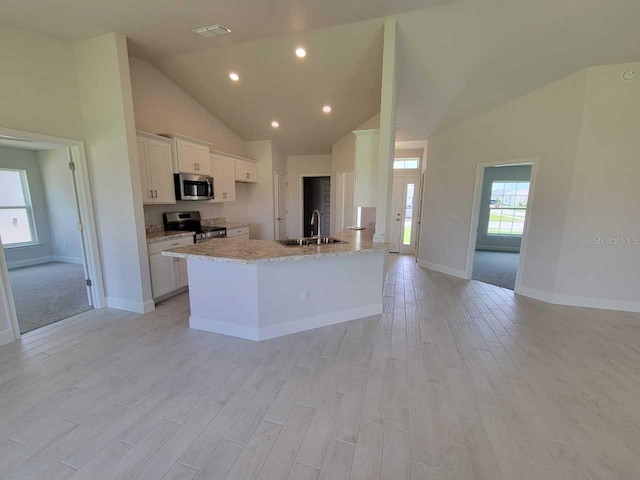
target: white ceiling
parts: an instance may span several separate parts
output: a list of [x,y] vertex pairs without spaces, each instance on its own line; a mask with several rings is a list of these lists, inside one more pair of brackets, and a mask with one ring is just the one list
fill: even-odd
[[[252,40],[382,17],[452,0],[367,0],[357,1],[347,0],[192,0],[177,2],[173,0],[62,0],[51,1],[38,0],[2,0],[2,22],[29,28],[71,40],[91,37],[110,32],[117,32],[127,36],[131,52],[136,56],[148,59],[223,46]],[[232,30],[231,34],[215,38],[205,38],[195,34],[191,30],[217,23],[223,24]]]
[[588,66],[640,60],[640,0],[547,0],[525,1],[499,0],[466,0],[446,4],[398,16],[398,123],[403,124],[397,135],[398,140],[422,139],[489,110]]
[[[155,66],[226,124],[246,140],[273,139],[287,155],[330,153],[332,144],[377,113],[380,107],[383,29],[383,19],[378,19],[283,36],[153,60]],[[302,60],[293,54],[297,46],[305,46],[308,55]],[[227,75],[232,71],[240,74],[240,81],[232,82]],[[334,110],[329,114],[322,113],[322,107],[327,104]],[[278,130],[271,127],[272,119],[280,123]]]
[[[115,30],[128,36],[131,54],[148,59],[216,116],[247,140],[273,138],[287,154],[328,153],[331,144],[379,111],[383,16],[395,15],[398,20],[398,124],[402,125],[397,134],[397,141],[420,140],[498,106],[587,66],[640,60],[640,0],[352,0],[272,0],[250,1],[194,0],[178,3],[172,0],[60,0],[48,3],[42,0],[3,0],[2,20],[73,40]],[[215,23],[225,24],[234,31],[226,36],[207,39],[194,34],[191,29]],[[304,45],[310,54],[302,62],[293,55],[294,47]],[[232,69],[241,75],[241,82],[231,83],[227,75]],[[322,114],[321,107],[328,102],[335,109],[329,116]],[[282,126],[277,131],[270,128],[271,119],[277,119]]]

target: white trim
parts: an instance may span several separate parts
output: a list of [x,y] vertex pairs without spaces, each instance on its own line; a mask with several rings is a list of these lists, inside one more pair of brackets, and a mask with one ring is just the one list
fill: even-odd
[[273,173],[274,177],[274,239],[279,240],[279,226],[277,218],[278,218],[278,197],[280,194],[278,186],[278,176],[284,176],[285,180],[285,187],[284,191],[285,199],[285,213],[286,233],[285,231],[286,238],[289,238],[289,217],[288,212],[289,208],[288,195],[288,174],[274,171]]
[[0,345],[3,345],[15,341],[16,339],[14,336],[12,329],[7,329],[0,331]]
[[107,307],[142,314],[149,313],[155,309],[155,304],[154,300],[150,300],[145,302],[137,302],[129,300],[116,297],[105,297]]
[[39,257],[28,259],[11,262],[6,262],[7,269],[10,270],[23,267],[49,263],[55,260],[53,256],[42,256],[44,257]]
[[480,245],[479,245],[477,245],[475,250],[486,251],[508,252],[513,253],[519,253],[521,249],[517,247],[505,246]]
[[[68,148],[71,158],[75,165],[77,193],[80,205],[80,220],[83,225],[82,233],[86,250],[86,263],[85,268],[93,282],[92,293],[92,304],[94,308],[101,308],[105,306],[104,289],[96,226],[91,189],[84,146],[82,141],[51,136],[0,127],[0,135],[47,144],[52,147]],[[20,334],[16,316],[4,255],[0,255],[0,294],[9,306],[7,313],[16,339],[20,338]]]
[[467,280],[466,275],[464,270],[456,269],[439,264],[434,263],[423,260],[417,259],[418,266],[431,270]]
[[190,315],[189,322],[190,328],[209,331],[220,334],[258,341],[274,338],[322,327],[341,323],[382,313],[383,309],[382,303],[344,310],[328,314],[311,317],[266,327],[248,327],[221,321],[214,321]]
[[61,256],[55,255],[52,257],[52,261],[66,263],[78,264],[82,264],[84,263],[82,258],[80,257],[75,257]]
[[381,133],[379,128],[376,129],[369,129],[357,130],[353,130],[353,135],[354,133],[357,137],[360,136],[373,135]]
[[552,304],[590,308],[640,313],[640,302],[588,297],[574,296],[550,293],[527,287],[521,286],[519,290],[518,294],[524,296],[548,303]]
[[479,218],[482,190],[484,178],[484,172],[487,167],[505,166],[510,165],[530,164],[532,168],[530,179],[530,186],[527,213],[523,231],[519,258],[518,269],[516,275],[514,292],[519,293],[525,256],[526,256],[526,242],[533,209],[535,196],[534,192],[538,161],[539,159],[536,157],[476,164],[476,177],[468,242],[468,246],[464,274],[464,279],[472,279],[473,263],[477,240],[477,232],[479,224]]

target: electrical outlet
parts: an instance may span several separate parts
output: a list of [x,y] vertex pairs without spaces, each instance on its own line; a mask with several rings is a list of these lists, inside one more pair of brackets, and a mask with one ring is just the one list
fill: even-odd
[[441,248],[437,248],[436,251],[436,253],[439,257],[442,253],[442,249]]
[[594,274],[590,274],[589,276],[588,274],[587,283],[590,284],[595,284],[596,282],[596,275]]
[[309,290],[303,290],[301,293],[301,301],[304,302],[309,302]]

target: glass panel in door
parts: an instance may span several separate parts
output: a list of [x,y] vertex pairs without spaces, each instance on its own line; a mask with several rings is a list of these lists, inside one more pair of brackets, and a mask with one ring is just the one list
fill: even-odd
[[407,183],[405,191],[405,203],[402,239],[402,245],[407,246],[412,244],[412,239],[413,213],[414,209],[415,183]]

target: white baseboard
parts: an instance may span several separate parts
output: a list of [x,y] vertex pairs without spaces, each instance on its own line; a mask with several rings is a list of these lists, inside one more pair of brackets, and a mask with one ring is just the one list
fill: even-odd
[[417,263],[421,267],[449,275],[464,279],[467,279],[464,270],[455,269],[453,268],[419,259]]
[[80,257],[74,257],[62,256],[54,255],[53,257],[53,261],[65,263],[82,264],[84,263],[82,258]]
[[260,341],[331,325],[337,324],[382,313],[383,305],[380,303],[307,318],[276,325],[261,328],[240,325],[191,316],[188,325],[192,328],[252,340]]
[[13,333],[11,329],[7,329],[0,331],[0,345],[2,345],[13,342],[15,339]]
[[7,262],[7,269],[9,270],[23,267],[30,266],[52,262],[54,258],[53,256],[46,256],[42,257],[39,257],[17,261],[11,262]]
[[144,302],[138,302],[120,298],[114,297],[105,297],[107,307],[117,309],[128,311],[130,312],[143,314],[151,312],[155,309],[155,302],[151,300]]
[[512,252],[517,253],[521,252],[519,247],[497,246],[489,246],[477,245],[476,247],[476,251],[493,251]]
[[555,294],[521,286],[516,293],[520,295],[528,297],[548,303],[560,305],[573,306],[600,309],[640,313],[640,302],[598,298],[574,296]]

